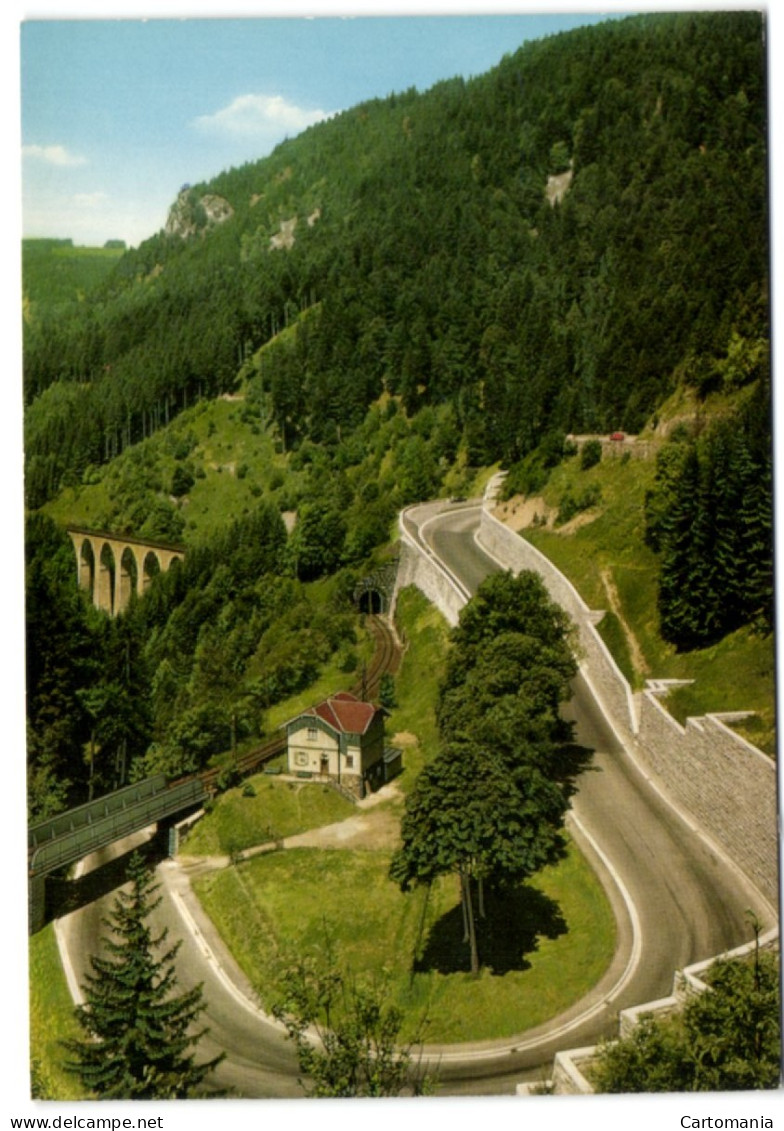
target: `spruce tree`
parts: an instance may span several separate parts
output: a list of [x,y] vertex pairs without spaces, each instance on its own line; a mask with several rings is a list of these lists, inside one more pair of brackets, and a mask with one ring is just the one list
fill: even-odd
[[166,929],[155,938],[147,920],[161,900],[153,898],[158,887],[140,855],[133,854],[128,871],[130,890],[121,890],[109,918],[104,921],[111,934],[102,939],[104,954],[91,957],[92,973],[87,974],[84,987],[85,1003],[76,1007],[76,1016],[87,1040],[72,1039],[63,1043],[73,1059],[66,1062],[65,1069],[79,1076],[84,1086],[98,1097],[108,1099],[177,1099],[192,1097],[225,1054],[196,1065],[193,1051],[207,1030],[194,1031],[193,1024],[205,1007],[200,986],[179,995],[174,992],[177,984],[174,962],[180,943],[166,948]]

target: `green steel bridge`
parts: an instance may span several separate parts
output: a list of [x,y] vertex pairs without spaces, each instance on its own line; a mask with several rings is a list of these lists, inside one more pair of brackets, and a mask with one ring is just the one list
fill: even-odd
[[[122,788],[29,827],[28,832],[28,920],[30,934],[39,930],[45,923],[45,882],[47,876],[124,837],[155,824],[170,828],[169,855],[177,853],[176,837],[172,835],[176,818],[198,808],[218,790],[221,769],[211,768],[171,782],[162,773]],[[380,677],[384,672],[396,669],[399,656],[393,630],[379,617],[371,614],[367,625],[376,640],[373,662],[352,690],[363,697],[377,694]],[[278,733],[256,748],[240,756],[232,767],[243,777],[286,751],[286,734]],[[390,569],[381,578],[388,587],[391,574]],[[374,576],[367,588],[376,588],[380,583]]]
[[45,913],[45,879],[50,873],[74,863],[94,851],[132,833],[162,822],[179,814],[199,807],[210,794],[202,778],[195,777],[170,785],[162,774],[125,787],[32,826],[28,830],[29,928],[32,934],[43,925]]

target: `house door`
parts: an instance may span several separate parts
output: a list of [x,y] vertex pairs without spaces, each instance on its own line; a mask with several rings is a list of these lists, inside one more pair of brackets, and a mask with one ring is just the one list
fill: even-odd
[[329,755],[326,753],[322,753],[320,761],[320,774],[323,776],[328,776],[329,772]]

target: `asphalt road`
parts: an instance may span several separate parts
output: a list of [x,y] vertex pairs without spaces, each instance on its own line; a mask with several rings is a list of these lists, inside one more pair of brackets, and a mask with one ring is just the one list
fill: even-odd
[[[210,1030],[198,1045],[198,1061],[209,1059],[224,1050],[226,1058],[209,1080],[214,1087],[242,1097],[297,1097],[303,1094],[297,1080],[296,1056],[276,1026],[251,1007],[252,992],[228,953],[224,953],[208,919],[190,894],[187,875],[170,861],[162,860],[156,868],[161,902],[149,920],[155,931],[168,930],[168,942],[182,940],[176,961],[179,992],[201,983],[207,1008],[200,1021]],[[89,968],[89,956],[97,951],[100,938],[107,933],[103,922],[116,898],[117,886],[58,921],[58,932],[72,983],[81,985]],[[119,879],[121,870],[112,864],[129,856],[134,849],[150,851],[151,833],[151,829],[96,852],[84,862],[83,871],[98,875],[111,871]],[[217,954],[224,960],[220,965],[210,959]]]
[[[510,1094],[519,1080],[543,1078],[556,1050],[587,1045],[615,1031],[618,1009],[669,994],[675,969],[725,951],[752,938],[746,912],[751,906],[765,922],[765,908],[757,905],[754,892],[667,806],[622,748],[579,676],[569,710],[576,723],[578,740],[595,751],[591,768],[582,776],[569,827],[605,882],[618,922],[618,945],[610,971],[587,997],[547,1025],[522,1033],[518,1040],[428,1049],[428,1058],[438,1065],[442,1094]],[[207,1057],[223,1049],[227,1054],[214,1082],[247,1098],[299,1096],[294,1055],[278,1029],[247,1002],[253,993],[190,893],[186,872],[170,861],[159,864],[163,900],[155,915],[155,926],[168,928],[171,939],[182,939],[177,973],[182,989],[201,982],[208,1005],[204,1020],[211,1030],[199,1047]],[[479,508],[460,506],[438,516],[426,508],[416,514],[427,519],[421,534],[468,591],[473,592],[483,578],[498,567],[475,542]],[[112,892],[59,922],[76,981],[82,978],[86,956],[94,952]],[[87,862],[93,869],[132,847],[124,841]]]
[[[588,1046],[605,1034],[614,1032],[618,1009],[669,995],[676,969],[713,956],[750,940],[753,936],[747,914],[750,907],[769,926],[770,913],[755,891],[674,812],[627,753],[599,709],[584,680],[579,676],[574,685],[574,696],[566,712],[575,722],[578,741],[595,751],[589,770],[582,775],[572,805],[576,834],[584,830],[612,867],[612,875],[599,862],[599,872],[616,891],[615,903],[622,885],[627,914],[620,910],[618,951],[615,966],[627,975],[619,989],[612,988],[604,1005],[552,1040],[544,1032],[534,1047],[509,1055],[516,1068],[529,1070],[559,1048]],[[479,506],[451,508],[438,515],[428,508],[411,514],[407,529],[418,528],[420,536],[468,591],[473,593],[484,578],[501,567],[474,540],[479,523]],[[477,1068],[456,1063],[453,1076],[462,1078]],[[496,1059],[487,1065],[492,1070],[501,1067]],[[551,1026],[563,1030],[567,1018]],[[587,1003],[583,1003],[574,1013],[579,1017]],[[421,529],[415,519],[423,517]]]

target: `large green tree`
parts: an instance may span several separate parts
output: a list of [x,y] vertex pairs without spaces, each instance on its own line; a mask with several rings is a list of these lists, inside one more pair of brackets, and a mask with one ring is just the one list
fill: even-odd
[[76,1007],[76,1017],[86,1039],[70,1039],[64,1044],[70,1056],[65,1068],[79,1076],[84,1086],[100,1099],[181,1099],[204,1093],[204,1081],[225,1055],[196,1064],[195,1049],[207,1030],[194,1027],[205,1006],[200,986],[178,995],[175,959],[180,944],[166,945],[166,930],[155,936],[147,920],[160,901],[153,896],[158,887],[140,855],[134,854],[128,868],[129,889],[120,891],[107,924],[110,933],[103,938],[103,954],[91,957],[91,969],[84,984],[85,1003]]
[[584,759],[572,741],[572,727],[560,717],[559,707],[570,695],[570,681],[577,669],[569,647],[569,620],[551,600],[537,574],[493,574],[461,612],[439,700],[437,716],[442,745],[438,756],[424,768],[407,799],[401,826],[402,844],[391,861],[390,876],[405,891],[416,885],[430,885],[438,876],[453,873],[459,876],[464,928],[473,973],[481,966],[477,921],[484,916],[484,888],[486,883],[503,892],[564,855],[563,823],[576,774]]
[[[288,141],[265,159],[226,171],[190,192],[189,212],[203,216],[202,195],[213,191],[232,204],[232,219],[182,238],[159,234],[121,257],[110,277],[90,288],[88,302],[41,292],[26,268],[25,369],[27,497],[33,507],[161,426],[197,399],[232,389],[241,365],[287,453],[310,439],[334,448],[351,435],[382,391],[401,397],[407,412],[448,405],[471,462],[515,462],[534,449],[548,431],[638,430],[681,381],[701,388],[718,379],[734,390],[751,380],[767,344],[768,207],[764,20],[761,13],[705,11],[614,20],[523,45],[484,75],[366,102]],[[419,442],[409,445],[401,468],[407,498],[417,499],[444,470]],[[299,217],[294,245],[285,252],[270,247],[276,216]],[[547,189],[550,176],[568,177],[557,203]],[[252,204],[264,184],[266,221]]]

